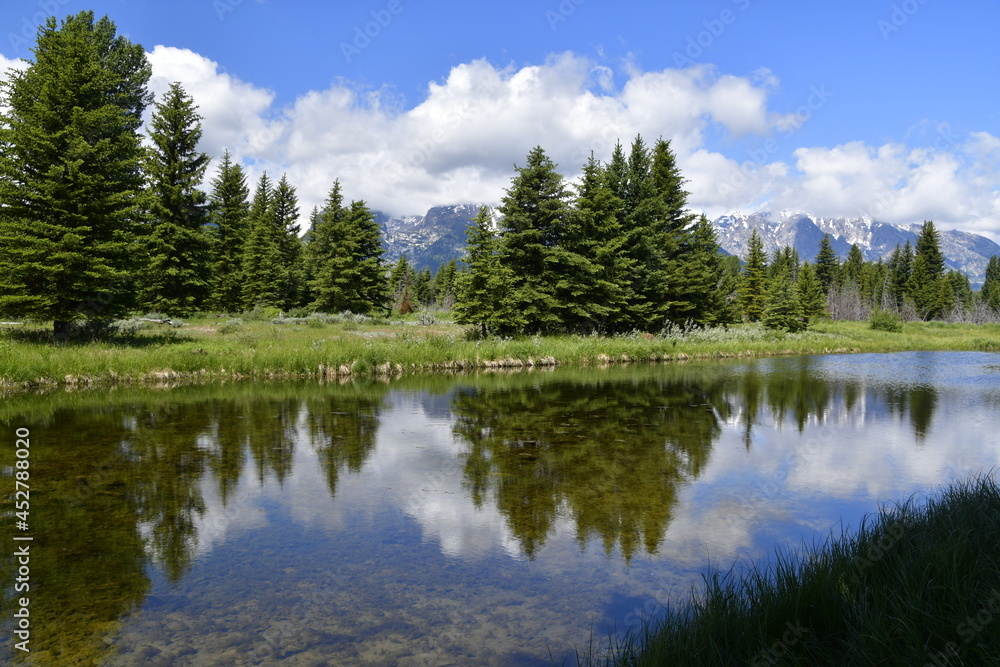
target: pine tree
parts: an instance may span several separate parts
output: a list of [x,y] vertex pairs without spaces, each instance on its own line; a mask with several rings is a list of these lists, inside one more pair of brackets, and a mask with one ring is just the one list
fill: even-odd
[[907,241],[904,248],[900,248],[898,244],[890,257],[888,264],[888,283],[891,289],[893,300],[897,310],[901,311],[910,295],[909,289],[914,257],[911,244]]
[[455,279],[458,272],[457,261],[453,259],[446,264],[440,267],[435,275],[435,290],[439,306],[449,310],[453,306],[455,297]]
[[701,237],[696,240],[693,232],[700,219],[686,209],[688,193],[684,188],[684,181],[669,142],[659,138],[652,150],[651,178],[656,197],[661,203],[662,218],[655,221],[653,237],[657,249],[656,264],[651,271],[650,297],[659,299],[659,306],[656,310],[658,320],[676,325],[688,323],[703,324],[712,319],[712,313],[706,311],[712,301],[712,292],[717,286],[717,263],[718,245],[706,219],[700,229]]
[[755,228],[748,242],[748,252],[739,289],[739,295],[743,310],[745,319],[751,322],[759,321],[764,314],[764,303],[768,288],[766,254],[763,249],[763,244]]
[[404,253],[399,258],[390,271],[388,276],[387,289],[389,295],[393,302],[395,308],[399,309],[404,291],[408,290],[411,286],[413,275],[413,269]]
[[805,329],[806,325],[800,299],[793,285],[790,271],[785,267],[771,279],[764,301],[764,308],[761,320],[764,326],[769,329],[782,329],[793,333]]
[[150,140],[153,145],[146,163],[152,198],[152,228],[146,239],[148,268],[142,272],[140,300],[146,308],[172,315],[188,315],[200,306],[209,293],[210,267],[210,240],[204,227],[207,219],[206,196],[200,189],[210,158],[197,150],[202,134],[201,119],[193,100],[176,81],[155,108],[151,121]]
[[924,221],[916,245],[916,255],[924,257],[924,263],[929,275],[933,280],[945,275],[945,259],[940,247],[940,237],[932,221]]
[[300,305],[304,289],[303,249],[299,236],[300,229],[298,223],[299,210],[296,190],[288,181],[287,177],[284,173],[273,193],[271,213],[271,223],[274,227],[274,236],[276,240],[280,279],[278,294],[278,306],[286,310]]
[[652,158],[641,136],[637,136],[632,144],[628,159],[623,198],[623,250],[633,268],[625,287],[631,299],[625,322],[628,328],[649,331],[659,330],[666,324],[664,309],[673,304],[664,304],[662,291],[665,274],[665,249],[660,245],[664,240],[658,225],[666,216],[665,201],[657,195],[652,174]]
[[209,220],[212,239],[213,264],[210,295],[208,305],[214,310],[226,312],[238,312],[242,307],[242,271],[243,247],[248,233],[249,195],[245,174],[239,164],[233,162],[230,153],[225,151],[217,176],[212,182],[212,191],[209,198]]
[[247,308],[256,308],[281,307],[282,270],[280,265],[281,259],[278,241],[273,222],[273,191],[270,179],[265,172],[260,176],[250,208],[248,235],[243,247],[243,305]]
[[513,296],[523,313],[527,330],[533,332],[548,332],[561,330],[586,314],[572,292],[579,287],[578,274],[582,268],[577,261],[578,256],[568,251],[564,245],[570,211],[567,202],[568,195],[563,179],[540,146],[529,151],[525,167],[516,167],[517,173],[503,198],[500,210],[503,214],[500,253],[502,262],[514,275]]
[[483,207],[467,229],[467,246],[464,270],[459,272],[455,280],[455,303],[453,308],[456,323],[476,325],[480,336],[517,331],[523,328],[526,322],[513,297],[514,274],[512,270],[500,261],[500,240],[493,230],[490,209]]
[[939,237],[932,221],[925,221],[918,237],[912,271],[908,283],[908,290],[918,314],[925,320],[937,318],[949,310],[953,302],[953,293],[949,282],[946,286],[945,264],[943,255],[940,249]]
[[341,266],[346,267],[348,259],[343,256],[345,250],[338,245],[344,240],[339,236],[344,232],[346,212],[339,180],[335,180],[322,210],[315,212],[311,219],[311,228],[307,235],[309,241],[306,247],[306,254],[310,277],[309,289],[313,299],[311,306],[318,310],[326,312],[338,312],[343,304],[339,279]]
[[415,272],[413,279],[413,289],[414,297],[421,307],[429,306],[433,301],[434,297],[432,290],[432,277],[429,268],[425,268],[420,271]]
[[840,284],[845,286],[852,284],[860,287],[861,283],[864,260],[863,254],[857,244],[852,244],[846,260],[841,268],[840,280]]
[[822,317],[826,315],[826,295],[813,267],[808,261],[801,266],[795,286],[803,317],[806,325],[811,318]]
[[733,314],[726,304],[729,294],[724,278],[723,260],[714,227],[705,215],[700,215],[692,231],[689,241],[685,243],[681,270],[684,274],[684,284],[686,288],[684,308],[677,307],[674,312],[675,321],[681,322],[684,317],[697,326],[727,324],[734,320]]
[[589,261],[590,271],[581,297],[589,306],[589,321],[585,328],[607,331],[615,330],[626,315],[628,300],[626,285],[631,266],[629,258],[622,252],[623,240],[618,214],[621,207],[621,201],[607,184],[607,176],[592,154],[583,169],[577,193],[573,215],[578,233],[573,250]]
[[825,234],[820,243],[819,251],[815,259],[815,273],[824,294],[828,294],[831,288],[836,281],[840,268],[839,260],[832,246],[831,238],[829,234]]
[[954,296],[954,306],[960,306],[967,310],[972,309],[974,297],[968,277],[960,271],[956,270],[949,270],[946,277],[952,288],[952,292]]
[[991,308],[996,311],[1000,311],[1000,259],[995,255],[990,257],[986,270],[984,282],[979,295],[980,300]]
[[328,312],[350,311],[357,313],[366,313],[386,308],[388,299],[388,282],[382,257],[385,252],[381,242],[381,232],[374,216],[363,201],[353,201],[348,207],[344,207],[339,181],[336,181],[313,230],[313,238],[309,245],[308,252],[313,277],[312,290],[314,297],[312,307]]
[[96,22],[92,11],[65,18],[60,27],[52,17],[39,29],[34,61],[23,72],[12,72],[0,85],[0,288],[0,312],[7,316],[52,319],[55,337],[69,336],[72,321],[112,317],[128,309],[136,269],[136,222],[143,208],[142,151],[138,134],[143,112],[152,99],[145,87],[152,72],[142,47],[116,35],[116,26],[106,17]]

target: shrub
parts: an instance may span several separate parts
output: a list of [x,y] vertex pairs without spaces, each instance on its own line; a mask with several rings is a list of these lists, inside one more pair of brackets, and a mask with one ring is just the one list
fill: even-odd
[[217,331],[221,334],[230,334],[242,330],[243,326],[243,319],[235,318],[226,321]]
[[894,312],[883,310],[874,310],[870,317],[870,329],[875,330],[897,333],[902,331],[902,321],[899,315]]
[[437,319],[434,313],[429,311],[421,311],[418,315],[418,321],[420,325],[427,326],[432,326],[437,324]]

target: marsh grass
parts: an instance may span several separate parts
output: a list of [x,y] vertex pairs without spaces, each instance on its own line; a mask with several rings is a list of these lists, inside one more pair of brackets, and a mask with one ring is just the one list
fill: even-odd
[[846,531],[795,552],[781,551],[764,564],[736,564],[727,572],[711,571],[689,601],[669,606],[665,615],[612,642],[608,656],[585,655],[582,663],[623,665],[996,665],[1000,656],[1000,490],[992,473],[951,487],[923,503],[914,498],[899,505],[882,507],[876,515],[865,518],[855,532]]
[[0,386],[25,389],[47,385],[75,385],[189,379],[327,377],[362,373],[383,375],[422,371],[549,367],[556,365],[593,366],[625,363],[853,352],[885,352],[923,349],[1000,351],[1000,325],[906,323],[899,334],[871,330],[866,322],[817,322],[809,331],[793,334],[769,331],[756,324],[656,335],[637,333],[615,336],[558,335],[472,340],[442,312],[432,318],[414,315],[392,320],[347,313],[286,317],[278,311],[259,309],[226,319],[222,316],[192,317],[180,329],[164,324],[147,324],[96,337],[80,337],[53,344],[50,324],[0,329]]

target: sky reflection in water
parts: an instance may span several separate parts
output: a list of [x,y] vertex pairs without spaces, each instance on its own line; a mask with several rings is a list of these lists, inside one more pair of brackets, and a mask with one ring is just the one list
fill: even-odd
[[[548,664],[616,629],[628,629],[669,599],[684,598],[710,561],[726,569],[737,557],[757,557],[852,526],[881,501],[904,500],[1000,462],[1000,359],[985,353],[909,353],[905,354],[783,358],[757,361],[455,377],[412,377],[387,383],[235,385],[156,391],[121,390],[99,395],[50,395],[12,402],[0,415],[9,428],[30,425],[34,439],[32,520],[37,542],[33,568],[34,657],[53,661],[170,664]],[[10,658],[11,561],[4,563],[3,661]],[[11,544],[10,526],[0,538]]]

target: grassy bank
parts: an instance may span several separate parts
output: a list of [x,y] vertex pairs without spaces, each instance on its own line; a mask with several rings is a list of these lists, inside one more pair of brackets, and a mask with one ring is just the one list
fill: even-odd
[[557,336],[467,340],[462,328],[448,321],[405,319],[376,321],[349,315],[288,320],[200,317],[180,325],[143,323],[124,333],[89,341],[74,339],[53,345],[49,327],[42,325],[5,326],[0,331],[0,386],[10,390],[46,386],[248,378],[328,378],[362,374],[389,375],[415,371],[622,363],[840,352],[885,352],[921,349],[1000,350],[1000,325],[949,325],[938,323],[907,323],[900,333],[872,331],[867,323],[822,321],[803,334],[785,334],[768,331],[755,324],[666,336],[642,334],[610,337],[588,336]]
[[855,534],[846,534],[800,553],[780,555],[768,566],[751,566],[747,571],[707,575],[703,590],[688,603],[672,609],[665,618],[620,641],[608,665],[997,665],[1000,659],[1000,491],[994,478],[988,477],[951,487],[926,503],[909,502],[887,509],[863,522]]

